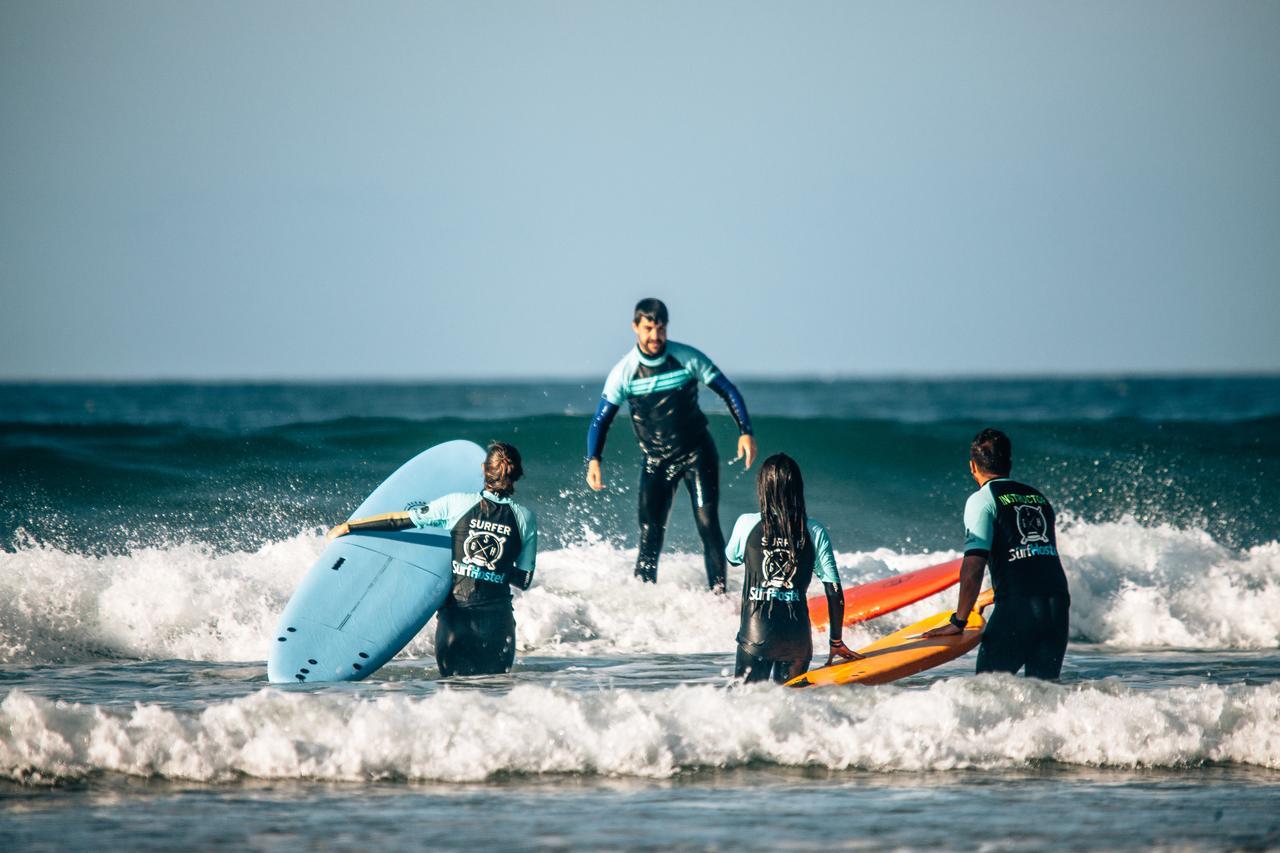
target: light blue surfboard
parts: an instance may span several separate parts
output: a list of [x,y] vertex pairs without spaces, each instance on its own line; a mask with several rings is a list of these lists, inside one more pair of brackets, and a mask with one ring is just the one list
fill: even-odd
[[[411,529],[401,531],[352,533],[332,541],[309,570],[283,612],[268,655],[268,677],[272,683],[360,680],[378,669],[413,639],[444,601],[451,588],[451,535],[446,529]],[[470,441],[452,441],[430,448],[403,465],[373,491],[349,518],[357,518],[403,510],[453,492],[479,492],[483,485],[484,450]]]

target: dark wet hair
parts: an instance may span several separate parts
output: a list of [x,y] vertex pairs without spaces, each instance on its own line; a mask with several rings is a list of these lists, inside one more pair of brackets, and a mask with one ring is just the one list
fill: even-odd
[[765,459],[757,475],[757,490],[759,498],[764,538],[770,544],[777,539],[785,539],[794,561],[807,541],[807,515],[805,503],[803,478],[798,464],[786,454],[778,453]]
[[1012,453],[1010,440],[1006,434],[997,429],[987,428],[977,434],[971,444],[971,459],[978,469],[984,472],[1000,476],[1006,476],[1010,473],[1012,465]]
[[663,325],[668,324],[668,310],[664,303],[656,298],[644,298],[637,303],[634,310],[633,323],[638,324],[642,318],[647,319],[656,324]]
[[514,483],[523,476],[522,460],[519,451],[513,445],[496,441],[490,443],[484,465],[484,473],[485,489],[501,497],[510,496],[514,491]]

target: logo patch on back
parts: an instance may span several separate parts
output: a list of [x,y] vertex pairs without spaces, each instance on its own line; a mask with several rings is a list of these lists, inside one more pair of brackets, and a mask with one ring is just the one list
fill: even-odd
[[1021,544],[1040,542],[1048,543],[1048,525],[1042,511],[1041,507],[1032,505],[1020,505],[1015,508],[1015,519],[1018,530],[1022,538]]
[[762,570],[764,577],[763,588],[784,589],[791,589],[796,569],[795,563],[789,550],[783,549],[764,549],[763,553]]
[[470,564],[484,567],[491,570],[495,569],[504,552],[506,537],[486,531],[471,530],[468,534],[462,548],[464,561]]

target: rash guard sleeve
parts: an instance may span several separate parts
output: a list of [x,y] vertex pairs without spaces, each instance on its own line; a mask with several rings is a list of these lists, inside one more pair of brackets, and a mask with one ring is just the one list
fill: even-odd
[[745,401],[736,387],[723,373],[719,373],[707,385],[724,400],[739,429],[740,433],[744,435],[751,435],[753,431]]
[[689,345],[669,340],[665,351],[702,383],[709,386],[720,372],[712,360],[699,350]]
[[747,537],[760,518],[758,513],[741,515],[736,522],[725,550],[725,555],[728,562],[733,565],[741,565],[745,560],[745,550]]
[[453,493],[442,497],[429,504],[410,508],[408,512],[412,525],[419,528],[434,527],[450,527],[479,501],[481,497],[479,493]]
[[964,514],[965,534],[964,554],[988,557],[992,546],[996,508],[990,489],[985,486],[970,496],[966,503]]
[[602,398],[592,419],[587,436],[587,459],[599,459],[602,455],[609,428],[620,406],[610,402],[607,398]]
[[827,530],[822,524],[811,519],[808,525],[809,533],[814,545],[815,555],[814,574],[821,582],[839,584],[840,581],[832,548]]

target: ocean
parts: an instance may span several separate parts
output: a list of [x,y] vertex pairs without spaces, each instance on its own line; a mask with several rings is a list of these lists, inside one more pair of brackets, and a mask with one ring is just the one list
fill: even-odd
[[[958,848],[972,849],[1264,848],[1280,846],[1280,376],[910,380],[773,380],[742,383],[763,454],[785,450],[803,467],[810,514],[828,525],[846,586],[955,558],[962,545],[968,440],[983,426],[1002,427],[1014,440],[1015,476],[1041,488],[1059,511],[1059,543],[1072,590],[1072,637],[1061,683],[973,674],[973,655],[893,685],[794,691],[731,680],[740,578],[731,572],[729,597],[708,594],[686,497],[677,498],[656,586],[635,581],[637,448],[624,412],[613,425],[605,459],[607,491],[593,494],[583,483],[584,438],[600,380],[463,383],[0,383],[0,849],[599,848],[671,849]],[[431,625],[385,668],[360,684],[268,686],[264,661],[277,616],[334,525],[399,464],[426,447],[452,438],[509,440],[522,450],[527,474],[516,495],[539,514],[540,550],[534,587],[516,596],[519,655],[510,675],[441,680],[434,664]],[[852,648],[955,603],[953,590],[845,632]],[[752,472],[722,464],[721,527],[756,508]],[[725,463],[736,433],[718,397],[703,397]]]

